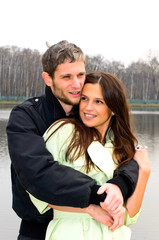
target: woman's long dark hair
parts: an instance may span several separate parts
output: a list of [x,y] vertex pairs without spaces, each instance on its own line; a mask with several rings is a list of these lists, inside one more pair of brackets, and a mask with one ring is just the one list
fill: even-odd
[[[131,129],[130,122],[129,108],[126,99],[124,88],[121,81],[114,75],[109,73],[99,72],[88,73],[86,77],[85,84],[94,84],[98,83],[101,87],[103,98],[105,102],[108,107],[114,114],[110,122],[110,126],[113,132],[114,136],[112,140],[114,146],[113,157],[117,162],[118,168],[123,165],[130,161],[133,157],[135,152],[135,145],[137,144],[137,140],[133,133]],[[91,166],[95,167],[89,156],[87,152],[87,148],[95,138],[99,142],[103,143],[102,137],[100,133],[96,129],[92,127],[88,127],[83,124],[80,119],[68,118],[65,119],[61,119],[55,122],[48,130],[52,127],[55,123],[63,121],[59,127],[55,131],[65,124],[70,123],[74,124],[75,130],[73,133],[71,141],[66,153],[66,159],[73,161],[77,160],[78,157],[85,154],[86,160],[86,172],[90,172]],[[69,156],[72,151],[74,152],[74,156],[70,160]],[[46,141],[49,139],[54,132],[53,132]]]

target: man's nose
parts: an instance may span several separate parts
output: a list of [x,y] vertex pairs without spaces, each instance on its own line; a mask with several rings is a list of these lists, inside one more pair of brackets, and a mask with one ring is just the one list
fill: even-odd
[[79,88],[81,86],[80,81],[77,77],[74,77],[72,81],[73,81],[72,84],[73,87],[75,88]]

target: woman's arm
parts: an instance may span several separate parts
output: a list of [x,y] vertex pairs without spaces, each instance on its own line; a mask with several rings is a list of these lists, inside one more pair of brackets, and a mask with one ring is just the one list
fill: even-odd
[[135,216],[138,212],[140,210],[144,195],[148,179],[149,179],[151,168],[150,170],[150,165],[148,155],[148,153],[146,149],[142,148],[140,151],[136,151],[134,158],[138,163],[139,167],[139,175],[137,183],[135,190],[133,194],[127,201],[126,206],[129,216],[131,217]]
[[88,213],[93,218],[97,221],[101,223],[110,227],[111,227],[113,223],[113,219],[108,212],[107,212],[99,206],[92,204],[91,203],[88,207],[84,208],[64,207],[66,206],[57,206],[49,204],[48,205],[48,206],[54,209],[61,211],[75,212]]
[[61,211],[84,213],[90,214],[95,220],[101,223],[110,227],[113,223],[113,220],[109,213],[103,209],[99,206],[92,204],[91,203],[88,207],[84,208],[69,207],[65,206],[60,206],[49,204],[36,198],[32,195],[29,193],[28,193],[30,198],[32,202],[41,214],[43,214],[51,208]]

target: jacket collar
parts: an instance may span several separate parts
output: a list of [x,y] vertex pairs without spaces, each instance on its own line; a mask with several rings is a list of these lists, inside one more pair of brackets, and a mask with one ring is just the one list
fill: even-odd
[[[55,120],[57,120],[57,119],[66,117],[66,114],[60,103],[57,98],[56,98],[52,92],[50,87],[46,86],[45,91],[46,98],[49,103],[50,108],[51,112],[53,109],[53,115]],[[76,106],[74,106],[71,112],[70,117],[77,117],[78,115],[78,105]]]
[[47,118],[49,118],[48,120],[49,124],[51,124],[55,121],[61,118],[65,118],[66,116],[65,112],[61,105],[57,99],[53,94],[50,87],[46,86],[45,90],[46,100],[48,102],[47,107],[48,105],[49,114],[47,114]]

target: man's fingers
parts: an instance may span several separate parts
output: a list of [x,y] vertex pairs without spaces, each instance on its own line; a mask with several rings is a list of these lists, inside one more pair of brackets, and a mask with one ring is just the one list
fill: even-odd
[[100,206],[104,209],[111,213],[115,214],[119,212],[121,209],[123,205],[123,202],[119,199],[117,199],[113,198],[113,199],[108,197],[108,198],[105,199],[105,201],[100,203]]
[[98,189],[97,194],[99,194],[99,195],[104,193],[106,191],[107,187],[107,186],[108,185],[104,184]]
[[116,207],[117,208],[112,208],[113,214],[116,214],[120,212],[123,205],[122,204]]
[[123,205],[123,197],[121,191],[119,187],[113,184],[108,183],[104,183],[98,190],[97,194],[101,194],[105,192],[107,193],[107,197],[105,199],[103,203],[100,203],[100,206],[105,210],[112,214],[117,213],[119,212]]

